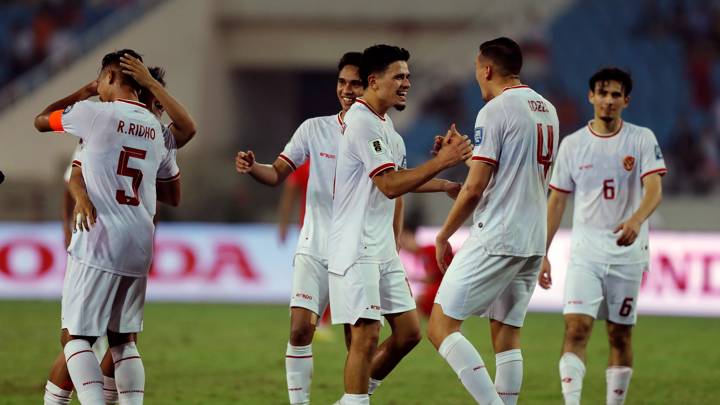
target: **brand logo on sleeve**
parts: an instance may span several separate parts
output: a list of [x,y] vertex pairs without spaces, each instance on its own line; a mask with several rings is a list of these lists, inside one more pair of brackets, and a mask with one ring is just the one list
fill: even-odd
[[660,160],[664,158],[663,157],[661,149],[659,146],[660,145],[655,145],[655,149],[654,147],[655,152],[656,160]]
[[626,171],[632,171],[633,167],[634,169],[635,162],[635,158],[631,156],[626,156],[623,160],[623,167],[624,167]]
[[375,154],[379,155],[383,153],[384,151],[384,146],[382,140],[379,138],[369,142],[371,148]]
[[477,145],[481,144],[483,140],[484,134],[484,127],[476,127],[474,133],[474,144]]

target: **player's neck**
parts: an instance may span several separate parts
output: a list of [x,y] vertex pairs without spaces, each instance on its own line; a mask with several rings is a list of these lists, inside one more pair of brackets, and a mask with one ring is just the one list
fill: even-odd
[[138,94],[134,90],[123,87],[120,87],[113,91],[110,101],[114,101],[122,99],[132,101],[139,102]]
[[390,107],[386,106],[378,96],[378,95],[371,91],[366,91],[362,98],[366,104],[370,106],[374,112],[380,116],[384,116],[389,108]]
[[518,77],[512,77],[496,82],[492,88],[493,95],[492,98],[496,97],[502,94],[506,89],[519,86],[522,86],[522,83]]
[[610,121],[605,121],[599,118],[595,117],[590,123],[592,130],[597,134],[601,136],[614,134],[621,125],[621,119],[617,118]]

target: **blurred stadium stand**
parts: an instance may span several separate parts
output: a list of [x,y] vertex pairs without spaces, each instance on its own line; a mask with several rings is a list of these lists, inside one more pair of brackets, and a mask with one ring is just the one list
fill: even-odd
[[[185,191],[183,205],[169,214],[175,220],[227,222],[246,221],[274,222],[278,191],[258,186],[234,173],[233,158],[237,149],[254,149],[262,162],[272,161],[303,118],[337,112],[334,90],[335,64],[341,53],[381,42],[397,44],[410,49],[413,84],[409,109],[392,117],[406,141],[411,166],[425,159],[433,136],[455,122],[463,132],[470,133],[482,100],[474,79],[473,60],[480,42],[503,34],[518,39],[526,52],[523,79],[555,103],[560,113],[562,134],[569,134],[592,117],[586,98],[588,77],[599,67],[612,64],[632,70],[635,81],[631,106],[625,114],[626,120],[652,128],[662,143],[672,171],[665,183],[669,195],[660,208],[657,225],[670,229],[719,230],[720,222],[716,207],[720,157],[720,9],[718,1],[667,0],[626,2],[619,0],[553,1],[507,0],[502,2],[457,0],[447,2],[371,1],[362,7],[326,0],[283,2],[218,0],[199,2],[191,0],[2,2],[0,32],[11,33],[29,29],[25,24],[45,12],[48,4],[73,3],[81,16],[59,43],[77,52],[44,69],[52,55],[28,68],[33,86],[20,87],[19,91],[0,90],[0,121],[4,130],[0,167],[9,178],[0,190],[0,220],[32,221],[57,219],[62,187],[61,175],[75,144],[71,138],[35,134],[31,120],[45,105],[95,78],[100,57],[108,51],[126,47],[138,49],[149,64],[166,66],[169,90],[189,108],[199,124],[198,137],[179,153]],[[430,225],[442,222],[451,203],[445,196],[410,196],[410,206],[422,206]],[[0,61],[0,84],[17,75],[9,58]],[[21,44],[8,33],[0,43],[5,50]],[[465,170],[457,169],[444,175],[461,180]]]

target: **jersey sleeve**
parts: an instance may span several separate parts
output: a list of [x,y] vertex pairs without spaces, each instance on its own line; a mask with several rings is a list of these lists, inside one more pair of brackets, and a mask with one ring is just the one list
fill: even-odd
[[387,141],[378,122],[367,120],[358,122],[359,125],[347,132],[353,153],[361,160],[367,174],[371,178],[384,171],[396,168],[396,162],[387,144]]
[[310,154],[308,142],[311,129],[310,120],[305,120],[297,129],[285,147],[279,158],[286,162],[292,169],[294,171],[303,164]]
[[171,123],[167,126],[161,124],[163,135],[164,140],[165,148],[171,151],[174,150],[178,150],[176,140],[172,132],[172,128],[173,124]]
[[395,156],[395,160],[398,170],[403,170],[407,169],[407,156],[405,144],[403,139],[398,134],[397,145],[395,149],[397,152],[397,156]]
[[648,175],[657,173],[663,176],[667,171],[661,149],[653,132],[648,129],[642,140],[641,147],[641,161],[640,163],[641,179],[644,179]]
[[176,180],[180,178],[180,171],[178,166],[176,160],[177,149],[165,149],[164,154],[157,172],[157,182],[171,182]]
[[572,166],[570,160],[571,155],[569,151],[570,147],[566,137],[566,140],[560,144],[549,187],[554,190],[566,193],[571,193],[574,191],[575,185],[570,169]]
[[67,107],[65,110],[58,110],[51,113],[49,119],[50,125],[53,131],[58,132],[65,132],[80,138],[86,140],[91,136],[93,123],[97,116],[102,111],[101,103],[93,102],[88,100],[84,100]]
[[493,165],[497,167],[500,158],[505,127],[505,113],[495,104],[488,104],[479,112],[474,131],[474,147],[472,160],[477,161],[482,161]]

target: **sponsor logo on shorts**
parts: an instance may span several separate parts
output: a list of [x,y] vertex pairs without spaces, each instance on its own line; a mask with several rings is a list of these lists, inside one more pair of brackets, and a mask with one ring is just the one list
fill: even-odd
[[581,300],[571,300],[566,303],[569,305],[578,305],[583,304],[583,301]]
[[311,301],[312,299],[313,301],[313,296],[305,293],[299,292],[294,296],[297,298],[299,298]]
[[370,305],[367,309],[379,311],[381,310],[381,307],[377,305]]
[[573,379],[570,377],[566,377],[561,380],[562,383],[568,383],[572,382]]
[[579,170],[584,170],[593,168],[593,164],[584,164],[580,166],[579,165]]

